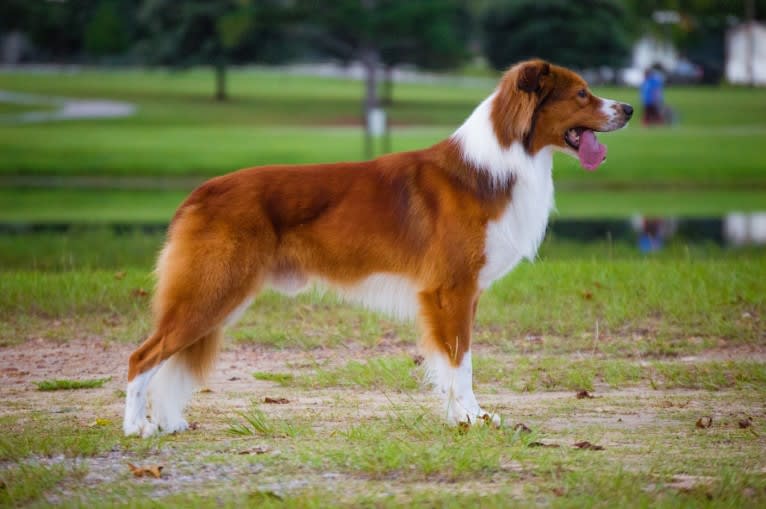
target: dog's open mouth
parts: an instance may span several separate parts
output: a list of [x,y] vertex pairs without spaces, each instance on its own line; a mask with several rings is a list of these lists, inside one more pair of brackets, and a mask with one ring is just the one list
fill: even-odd
[[567,130],[564,135],[564,140],[571,148],[577,152],[581,165],[584,168],[591,171],[595,170],[605,160],[607,149],[605,145],[599,143],[593,130],[582,127],[575,127]]

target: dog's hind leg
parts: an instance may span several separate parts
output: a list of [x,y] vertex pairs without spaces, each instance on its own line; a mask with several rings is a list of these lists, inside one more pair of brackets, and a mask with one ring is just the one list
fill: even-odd
[[[236,244],[218,241],[209,245],[197,243],[192,248],[171,240],[163,251],[158,264],[158,286],[155,295],[155,332],[131,354],[129,362],[124,429],[126,435],[149,436],[158,431],[173,432],[185,430],[187,425],[183,417],[183,409],[195,387],[203,381],[213,364],[221,342],[223,326],[257,291],[261,281],[261,264],[244,250],[238,251]],[[145,419],[147,390],[151,394],[152,410],[152,422]]]
[[188,425],[183,415],[184,408],[192,396],[194,390],[202,384],[213,366],[223,338],[223,328],[218,328],[198,340],[190,346],[169,357],[161,366],[151,380],[148,387],[148,397],[150,402],[152,423],[158,426],[163,433],[174,433],[187,430]]

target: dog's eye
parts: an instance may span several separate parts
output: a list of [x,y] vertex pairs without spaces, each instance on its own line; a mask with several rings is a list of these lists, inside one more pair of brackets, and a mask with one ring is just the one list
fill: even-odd
[[587,92],[585,89],[581,89],[577,94],[579,98],[586,98],[587,96]]

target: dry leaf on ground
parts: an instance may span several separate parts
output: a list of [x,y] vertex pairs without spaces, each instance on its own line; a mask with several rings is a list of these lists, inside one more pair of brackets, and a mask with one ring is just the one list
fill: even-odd
[[523,423],[517,423],[517,424],[513,426],[513,430],[520,433],[531,433],[532,431],[530,428]]
[[269,404],[288,404],[290,401],[287,399],[282,397],[278,398],[266,397],[264,399],[264,403]]
[[164,467],[163,465],[139,466],[133,465],[132,463],[128,463],[128,467],[135,477],[151,476],[155,478],[161,478],[161,473]]
[[268,453],[271,449],[267,446],[257,446],[255,447],[238,451],[238,455],[245,455],[254,454],[258,455]]
[[708,416],[703,416],[698,419],[695,424],[696,428],[701,429],[711,428],[713,421],[712,417]]
[[557,444],[551,443],[544,443],[539,441],[535,441],[528,444],[528,447],[534,447],[553,448],[557,448],[561,447]]
[[581,449],[594,450],[604,450],[604,447],[599,445],[593,444],[588,441],[583,441],[579,442],[575,442],[574,447]]
[[739,428],[744,429],[748,428],[752,426],[752,421],[753,421],[752,417],[747,417],[746,419],[742,419],[738,421],[738,424]]
[[586,390],[579,390],[576,395],[577,399],[591,399],[595,397]]
[[141,298],[148,296],[148,292],[142,288],[136,288],[131,291],[131,295],[134,297]]

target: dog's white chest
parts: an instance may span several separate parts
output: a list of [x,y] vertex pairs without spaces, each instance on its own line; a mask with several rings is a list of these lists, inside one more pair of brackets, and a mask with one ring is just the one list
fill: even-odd
[[486,261],[479,275],[479,284],[482,289],[489,287],[493,282],[506,274],[523,259],[533,259],[545,234],[549,215],[554,205],[554,198],[552,176],[552,159],[549,154],[540,154],[529,159],[530,165],[516,171],[516,177],[511,200],[501,217],[488,223],[485,244]]

